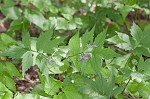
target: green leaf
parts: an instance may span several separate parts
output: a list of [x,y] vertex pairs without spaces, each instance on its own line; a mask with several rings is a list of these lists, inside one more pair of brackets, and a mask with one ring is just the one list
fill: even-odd
[[14,65],[10,62],[6,62],[5,65],[6,66],[5,69],[10,75],[12,77],[17,76],[21,76],[20,73],[15,66],[16,65]]
[[29,32],[28,32],[24,29],[23,28],[22,37],[22,41],[25,47],[26,48],[31,49],[31,41]]
[[[33,23],[39,27],[44,30],[47,30],[49,25],[48,26],[47,21],[41,13],[37,10],[29,9],[25,9],[24,13],[25,17],[28,21]],[[45,27],[45,25],[46,25],[46,26]]]
[[79,32],[78,32],[70,39],[69,43],[70,53],[71,51],[72,55],[79,54],[80,52],[80,45]]
[[68,21],[63,18],[57,18],[57,21],[56,28],[54,29],[59,30],[67,30],[68,28]]
[[0,92],[0,98],[3,99],[12,99],[12,92],[9,90],[8,89],[1,81],[0,84],[0,90],[1,94]]
[[137,47],[140,42],[143,36],[142,30],[138,27],[138,24],[137,26],[134,22],[130,30],[132,36],[136,41],[136,45]]
[[16,7],[15,7],[11,6],[13,7],[8,7],[2,6],[1,9],[2,13],[9,18],[14,20],[18,19],[21,15],[21,11],[22,13],[21,9],[20,9]]
[[93,42],[93,38],[94,34],[95,26],[91,29],[92,30],[88,32],[88,31],[85,32],[82,37],[82,45],[83,51],[88,43],[89,40],[91,45]]
[[108,41],[116,44],[116,46],[122,49],[126,50],[130,50],[135,48],[135,43],[133,39],[126,34],[121,33],[117,32],[118,35],[112,37],[106,40]]
[[49,71],[48,64],[47,66],[48,61],[44,55],[40,54],[36,57],[36,63],[40,70],[41,73],[42,71],[42,73],[46,78],[47,82],[49,79]]
[[143,37],[141,41],[141,44],[142,46],[150,48],[150,38],[149,40],[150,36],[150,32],[149,34],[150,29],[150,25],[147,25],[144,29],[143,33]]
[[15,83],[13,79],[3,74],[2,76],[1,74],[1,78],[0,81],[8,87],[8,89],[13,90],[11,91],[16,92],[16,88]]
[[94,45],[95,44],[99,47],[101,48],[103,45],[105,40],[107,29],[104,30],[104,31],[97,35],[97,36],[94,41]]
[[28,50],[26,50],[19,46],[11,46],[10,48],[3,52],[3,55],[8,56],[10,57],[8,58],[17,59],[21,58],[21,56]]
[[115,88],[112,94],[113,95],[115,96],[121,93],[122,93],[122,92],[124,89],[124,87],[123,86]]
[[57,95],[55,95],[53,99],[67,99],[65,94],[64,93],[60,93]]
[[141,84],[143,83],[139,84],[139,92],[143,97],[143,99],[148,99],[150,94],[149,91],[150,93],[150,84]]
[[92,56],[92,58],[90,58],[90,62],[91,66],[97,74],[100,74],[100,70],[102,66],[102,58],[97,54],[93,53]]
[[66,96],[66,99],[82,99],[82,97],[80,93],[78,93],[78,92],[74,86],[67,86],[62,89]]
[[8,89],[1,81],[0,83],[0,92],[6,92],[11,93],[10,89],[9,91]]
[[52,78],[49,78],[49,82],[45,82],[44,90],[47,94],[52,95],[54,95],[59,92],[59,88],[63,87],[62,86],[62,85],[61,81],[56,80]]
[[97,54],[105,59],[110,59],[118,56],[120,55],[111,49],[109,48],[104,48],[102,49],[96,49],[92,52],[96,54]]
[[5,35],[4,33],[0,35],[1,36],[1,40],[8,46],[16,43],[16,41],[11,37],[6,34]]
[[49,96],[46,92],[45,94],[44,87],[40,84],[38,84],[38,86],[37,84],[31,92],[32,94],[36,94],[47,97],[50,97],[50,94]]
[[22,58],[22,74],[24,77],[25,72],[32,66],[33,66],[33,62],[32,53],[31,51],[27,51],[26,54],[25,52],[21,58]]
[[136,47],[133,51],[135,54],[139,56],[139,57],[143,55],[146,56],[150,57],[150,52],[149,48],[141,47]]
[[122,7],[118,10],[120,11],[123,18],[124,21],[129,12],[133,10],[133,8],[131,6],[127,5],[123,6],[120,6]]
[[53,34],[52,30],[49,30],[49,31],[42,33],[38,39],[37,40],[36,47],[38,51],[42,51],[40,50],[44,51],[48,49],[50,44],[49,42]]
[[9,6],[8,7],[16,5],[15,4],[15,2],[11,0],[5,0],[4,2],[5,6]]
[[37,94],[25,94],[17,93],[17,95],[13,98],[16,99],[51,99],[53,98],[41,96]]
[[70,21],[71,19],[72,21],[72,16],[69,14],[62,14],[64,18],[65,18]]

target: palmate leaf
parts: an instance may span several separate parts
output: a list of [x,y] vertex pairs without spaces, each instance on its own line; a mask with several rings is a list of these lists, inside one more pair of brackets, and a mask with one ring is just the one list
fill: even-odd
[[53,34],[52,29],[46,32],[41,34],[40,36],[37,40],[36,47],[39,52],[49,53],[53,52],[55,47],[56,47],[64,41],[65,37],[57,38],[56,38],[52,40],[49,39],[51,39]]
[[22,74],[24,77],[25,72],[32,66],[33,66],[33,60],[32,55],[32,51],[27,51],[26,54],[25,52],[21,58],[22,58]]

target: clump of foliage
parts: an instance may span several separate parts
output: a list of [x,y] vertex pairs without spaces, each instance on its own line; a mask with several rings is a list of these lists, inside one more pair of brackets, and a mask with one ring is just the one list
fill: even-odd
[[[0,21],[0,25],[4,31],[0,35],[0,98],[3,99],[47,99],[119,99],[148,99],[150,96],[150,58],[150,24],[149,26],[150,18],[150,0],[0,0]],[[31,67],[36,67],[36,71],[39,79],[39,82],[35,84],[33,82],[32,90],[24,94],[19,93],[16,85],[16,81],[19,80],[25,81],[26,79],[27,72]],[[19,69],[20,65],[22,69]]]

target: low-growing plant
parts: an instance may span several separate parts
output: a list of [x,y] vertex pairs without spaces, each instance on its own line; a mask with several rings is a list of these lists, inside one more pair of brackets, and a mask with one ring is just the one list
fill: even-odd
[[[150,97],[150,69],[149,65],[150,63],[149,59],[150,55],[150,30],[149,19],[150,11],[149,9],[150,3],[145,0],[95,0],[73,0],[75,1],[67,0],[13,0],[0,0],[0,10],[4,17],[2,21],[0,19],[0,26],[6,22],[10,22],[10,25],[6,32],[0,34],[0,97],[2,99],[46,99],[128,99],[140,99],[138,98],[147,99]],[[20,80],[24,82],[27,80],[26,76],[28,71],[33,67],[36,69],[30,72],[36,72],[38,77],[39,81],[35,83],[30,81],[32,88],[24,94],[20,93],[17,86],[17,81]],[[141,12],[142,16],[138,16]],[[142,23],[143,19],[146,23]]]

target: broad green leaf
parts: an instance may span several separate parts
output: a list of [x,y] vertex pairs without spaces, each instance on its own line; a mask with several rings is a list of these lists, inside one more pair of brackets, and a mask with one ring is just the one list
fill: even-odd
[[115,84],[115,78],[114,73],[114,69],[111,69],[111,74],[107,81],[107,88],[109,88],[109,92],[107,89],[106,91],[106,95],[110,97],[113,96],[113,91]]
[[14,46],[16,45],[12,46],[8,49],[3,52],[3,55],[8,56],[13,59],[17,59],[21,58],[21,56],[28,50],[21,48],[23,47],[18,46]]
[[28,32],[24,29],[23,28],[22,37],[22,41],[25,47],[26,48],[31,49],[31,40],[29,32]]
[[110,59],[118,56],[120,55],[111,49],[109,48],[104,48],[102,49],[96,49],[92,52],[96,54],[97,54],[105,59]]
[[126,50],[130,50],[135,48],[135,43],[133,39],[126,34],[121,33],[117,32],[117,35],[112,37],[106,40],[108,41],[116,44],[116,46],[122,49]]
[[150,52],[149,48],[141,47],[136,47],[133,51],[134,53],[140,57],[140,56],[144,55],[145,56],[149,56],[150,58]]
[[12,21],[8,29],[8,31],[22,30],[23,26],[28,27],[29,26],[29,22],[26,20],[22,18],[18,18],[17,20]]
[[143,37],[141,41],[141,44],[142,46],[150,48],[150,38],[149,40],[150,36],[150,31],[149,33],[150,29],[150,25],[147,25],[144,29],[143,33]]
[[20,9],[16,7],[11,6],[13,7],[7,7],[3,6],[2,8],[1,6],[1,10],[3,14],[9,18],[14,20],[18,19],[21,15],[21,11],[22,13],[21,9]]
[[59,88],[63,87],[62,86],[62,85],[61,81],[55,80],[57,79],[49,78],[49,82],[45,82],[44,90],[47,94],[52,95],[54,95],[59,92]]
[[139,92],[143,97],[143,99],[148,99],[150,95],[149,91],[150,93],[150,84],[141,84],[143,83],[139,84]]
[[103,45],[105,40],[107,29],[104,30],[104,31],[97,35],[97,36],[94,41],[94,45],[95,44],[99,47],[101,48]]
[[8,87],[8,89],[9,89],[14,92],[16,92],[16,88],[15,83],[13,79],[5,75],[1,75],[1,77],[0,81]]
[[12,0],[4,0],[4,2],[5,6],[6,6],[10,7],[15,5],[15,2]]
[[7,70],[7,71],[11,76],[12,77],[17,76],[21,76],[19,72],[15,66],[16,65],[14,65],[10,62],[6,62],[5,65],[5,67],[6,65],[5,70]]
[[0,83],[0,92],[6,92],[11,93],[10,89],[9,91],[8,89],[1,81]]
[[130,30],[132,36],[136,41],[136,45],[137,47],[140,42],[143,36],[142,30],[141,30],[139,26],[138,28],[138,24],[137,26],[134,22]]
[[80,45],[79,32],[78,32],[70,39],[69,44],[70,51],[72,55],[79,54],[80,52]]
[[17,93],[17,95],[13,98],[16,99],[53,99],[51,97],[47,97],[41,96],[37,94],[25,94]]
[[[25,17],[28,21],[33,23],[39,27],[44,30],[47,30],[49,26],[47,23],[47,21],[44,17],[38,10],[32,10],[34,9],[30,10],[32,9],[27,9],[24,11],[24,15]],[[45,27],[45,25],[46,25],[46,26]]]
[[135,93],[138,92],[139,88],[139,83],[135,82],[131,82],[133,83],[129,83],[128,88],[128,89],[131,93]]
[[145,60],[145,62],[141,57],[139,64],[138,65],[138,69],[141,71],[143,71],[143,74],[146,76],[150,76],[150,71],[149,73],[150,69],[150,65],[149,67],[150,61],[150,59]]
[[83,35],[81,39],[82,39],[82,46],[83,50],[84,50],[90,40],[90,44],[94,43],[93,42],[93,38],[94,34],[95,26],[90,30],[92,31],[86,31]]
[[115,88],[113,91],[112,95],[116,96],[117,95],[121,93],[122,93],[122,92],[124,89],[124,87],[122,86]]
[[100,71],[102,64],[102,59],[99,55],[94,53],[92,56],[92,58],[90,58],[90,61],[89,59],[91,66],[98,75],[100,72]]
[[67,30],[68,28],[68,21],[66,19],[62,18],[57,18],[57,21],[56,28],[54,29],[59,30]]
[[50,31],[44,32],[43,32],[37,40],[36,47],[38,51],[44,51],[48,49],[50,47],[48,46],[52,44],[49,43],[53,33],[51,29]]
[[110,64],[111,65],[116,65],[120,67],[120,68],[124,68],[126,65],[131,55],[132,54],[128,54],[121,57],[118,57],[114,59],[113,60]]
[[32,94],[36,94],[46,97],[50,97],[50,94],[49,96],[46,92],[45,94],[44,87],[42,84],[39,84],[35,86],[31,92]]
[[12,95],[13,96],[11,91],[9,90],[8,89],[1,81],[0,84],[0,90],[1,94],[0,92],[0,98],[3,99],[12,99]]
[[27,51],[26,54],[25,52],[21,58],[22,58],[22,74],[24,77],[25,72],[32,66],[33,66],[33,62],[32,53],[31,51]]
[[45,52],[50,53],[54,51],[54,48],[58,47],[58,45],[62,44],[64,41],[66,37],[59,37],[61,38],[56,38],[52,40],[51,40],[47,43],[50,45],[46,48],[48,49],[45,49]]
[[40,73],[41,71],[42,73],[46,78],[47,82],[49,78],[49,71],[48,64],[47,66],[48,61],[44,55],[40,54],[36,57],[36,63],[39,69],[40,69]]
[[133,10],[132,6],[127,5],[123,6],[122,4],[122,7],[118,10],[120,11],[124,21],[126,17],[130,11],[134,11]]
[[64,18],[65,18],[70,21],[71,19],[72,21],[72,16],[69,14],[62,14]]
[[54,96],[53,99],[67,99],[65,94],[63,93],[59,93],[59,94]]
[[67,30],[72,30],[76,29],[77,26],[76,25],[74,22],[75,21],[69,21],[68,24],[68,26]]
[[6,34],[5,35],[4,33],[0,35],[1,36],[1,40],[8,46],[16,43],[16,41],[11,37]]
[[66,96],[66,99],[82,99],[82,97],[80,93],[78,92],[74,86],[67,86],[62,89]]

